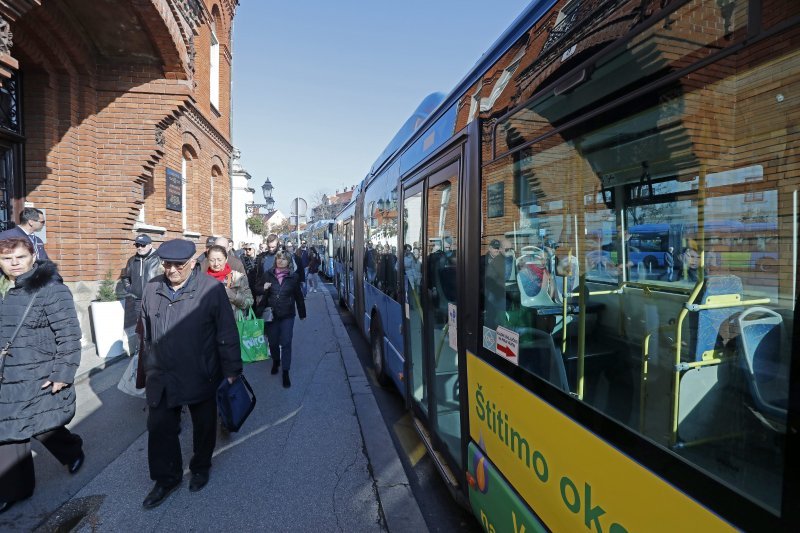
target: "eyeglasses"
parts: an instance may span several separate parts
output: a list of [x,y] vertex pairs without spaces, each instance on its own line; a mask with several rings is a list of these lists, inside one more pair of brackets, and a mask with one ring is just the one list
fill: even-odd
[[170,261],[162,261],[161,263],[165,270],[175,269],[178,270],[183,270],[188,264],[192,260],[190,259],[183,263],[176,262]]
[[133,245],[137,248],[143,248],[149,245],[147,244],[136,243]]

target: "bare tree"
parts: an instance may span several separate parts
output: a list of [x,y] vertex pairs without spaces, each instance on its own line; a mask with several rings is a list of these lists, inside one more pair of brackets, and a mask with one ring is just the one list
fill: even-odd
[[311,213],[312,217],[310,221],[328,219],[333,218],[332,210],[333,210],[328,198],[328,193],[320,189],[312,194],[310,203],[311,207]]

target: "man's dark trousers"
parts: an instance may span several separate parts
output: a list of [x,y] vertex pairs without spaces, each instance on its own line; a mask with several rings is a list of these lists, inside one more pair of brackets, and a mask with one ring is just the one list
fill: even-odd
[[[181,451],[179,440],[181,406],[171,408],[166,406],[166,400],[164,395],[157,407],[150,407],[148,418],[148,459],[151,479],[164,486],[174,485],[182,479],[183,471]],[[207,473],[211,466],[211,460],[216,442],[217,425],[217,413],[216,398],[213,396],[207,400],[188,406],[192,418],[194,454],[190,462],[190,471]]]

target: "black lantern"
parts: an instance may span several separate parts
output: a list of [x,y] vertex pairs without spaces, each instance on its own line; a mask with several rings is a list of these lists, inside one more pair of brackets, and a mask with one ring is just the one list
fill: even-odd
[[262,191],[265,199],[265,203],[268,212],[272,212],[274,208],[275,202],[272,196],[272,192],[274,188],[268,177],[266,181],[262,186]]

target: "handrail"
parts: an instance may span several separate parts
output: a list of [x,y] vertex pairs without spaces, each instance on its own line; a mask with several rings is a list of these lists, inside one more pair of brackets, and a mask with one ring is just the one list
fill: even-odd
[[746,300],[705,304],[684,304],[686,309],[691,312],[695,312],[704,310],[717,309],[736,307],[768,304],[771,300],[768,298],[761,298],[763,299]]

